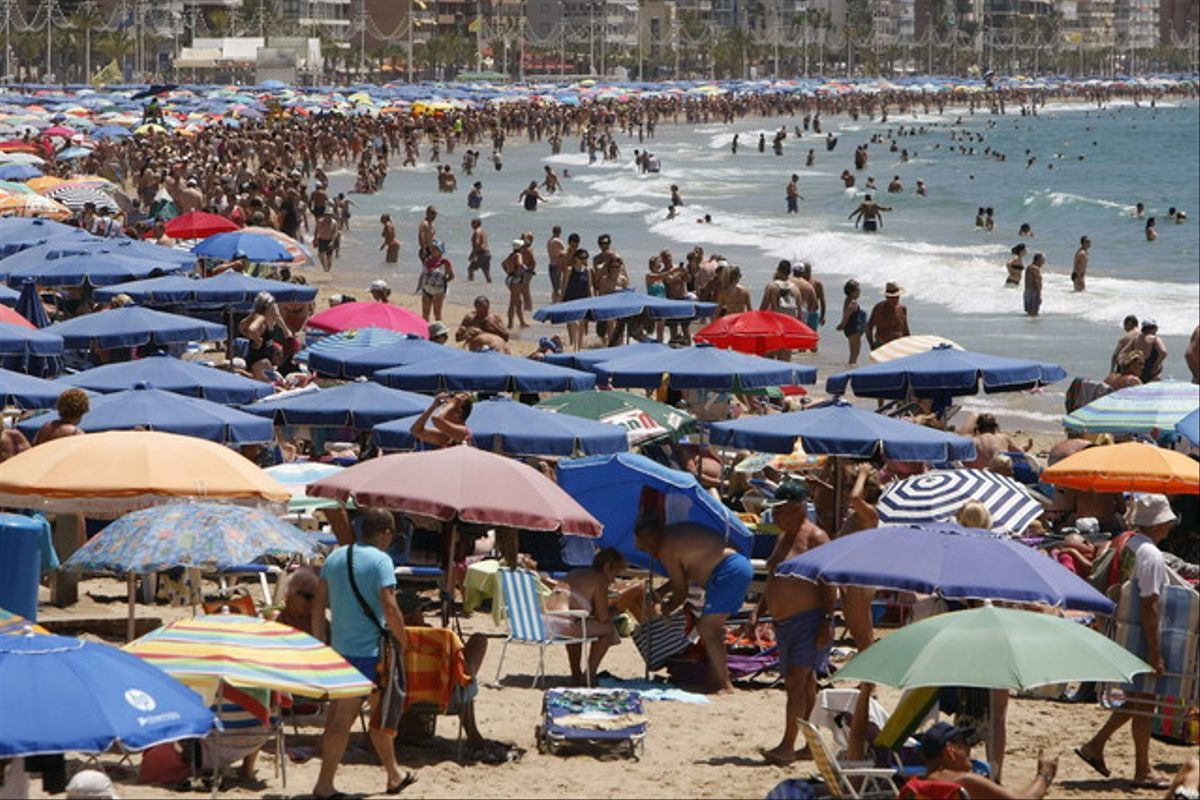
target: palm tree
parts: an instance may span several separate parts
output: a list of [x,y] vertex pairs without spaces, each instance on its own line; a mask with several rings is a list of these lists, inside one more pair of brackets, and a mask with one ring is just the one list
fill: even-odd
[[135,40],[124,32],[119,30],[107,32],[99,38],[96,47],[103,54],[116,62],[121,69],[124,77],[127,61],[134,51],[136,46]]
[[94,0],[83,0],[68,19],[69,26],[76,31],[82,31],[84,39],[84,55],[83,78],[85,83],[91,76],[92,31],[99,26],[103,18]]

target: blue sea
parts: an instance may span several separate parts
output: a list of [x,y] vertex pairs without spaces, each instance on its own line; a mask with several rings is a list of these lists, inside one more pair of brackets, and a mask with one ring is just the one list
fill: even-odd
[[[639,289],[649,256],[668,246],[678,260],[694,244],[740,265],[756,304],[777,260],[809,258],[833,305],[818,361],[823,375],[845,360],[846,341],[831,328],[840,313],[841,285],[850,277],[862,282],[864,302],[875,300],[888,280],[905,286],[913,332],[945,335],[971,350],[1059,362],[1072,374],[1102,379],[1124,316],[1155,317],[1170,352],[1163,376],[1188,379],[1182,351],[1200,315],[1200,110],[1195,103],[1161,102],[1154,108],[1117,102],[1103,109],[1076,103],[1048,104],[1034,117],[948,111],[944,114],[893,116],[886,122],[824,117],[822,130],[838,137],[837,149],[827,153],[823,136],[793,137],[799,118],[749,119],[730,125],[661,125],[655,139],[620,138],[621,158],[589,165],[575,138],[565,140],[562,154],[551,157],[548,145],[514,137],[505,148],[503,171],[494,171],[484,147],[475,177],[460,175],[457,194],[438,194],[432,165],[392,170],[383,193],[355,196],[355,228],[335,269],[339,285],[356,285],[383,276],[402,292],[415,286],[415,230],[426,204],[439,207],[438,234],[463,274],[450,298],[465,303],[482,287],[464,281],[471,217],[464,198],[472,179],[484,181],[483,216],[497,264],[515,234],[532,229],[540,258],[552,224],[577,232],[590,249],[600,233],[610,233]],[[1015,426],[1047,430],[1058,428],[1066,382],[1038,393],[970,398],[967,408],[997,410]],[[1024,316],[1020,292],[1003,288],[1009,247],[1020,241],[1046,254],[1044,304],[1039,318]],[[846,190],[837,176],[851,164],[855,146],[900,127],[925,130],[896,140],[911,155],[906,164],[885,145],[871,144],[869,168],[858,173],[858,189]],[[547,164],[568,172],[563,191],[532,214],[521,209],[516,196]],[[847,218],[862,197],[867,176],[874,176],[880,202],[893,207],[880,234],[861,234]],[[400,270],[386,268],[378,251],[378,216],[391,212],[403,242]],[[1068,273],[1080,235],[1093,239],[1087,293],[1073,293]],[[659,174],[639,175],[633,164],[633,149],[647,146],[663,165]],[[801,214],[785,215],[784,187],[791,173],[800,174]],[[1139,201],[1158,222],[1159,240],[1148,243],[1132,208]],[[996,230],[989,234],[973,226],[977,207],[995,209]],[[671,184],[679,185],[686,205],[677,219],[666,220]],[[781,124],[790,129],[782,157],[772,154],[769,139]],[[533,292],[536,304],[548,302],[549,287],[543,271]],[[353,175],[348,169],[332,176],[334,190],[348,189]],[[1166,218],[1169,206],[1187,211],[1188,222],[1177,226]],[[898,174],[906,192],[891,196],[882,190]],[[494,283],[487,291],[502,312],[504,288]],[[442,159],[460,173],[461,148]],[[1017,237],[1021,223],[1032,225],[1035,239]],[[913,193],[918,178],[929,186],[926,198]],[[766,153],[756,151],[759,132],[767,134]],[[984,155],[987,148],[1008,155],[1004,162]],[[804,167],[808,148],[815,149],[815,165]],[[739,134],[739,152],[729,148],[734,134]],[[975,148],[973,154],[960,154],[958,144]],[[695,222],[707,212],[712,224]],[[1037,159],[1027,169],[1026,151]]]

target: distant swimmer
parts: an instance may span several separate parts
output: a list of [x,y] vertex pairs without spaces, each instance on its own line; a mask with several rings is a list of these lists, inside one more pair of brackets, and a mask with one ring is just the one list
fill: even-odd
[[678,186],[674,184],[670,186],[671,205],[678,207],[685,205]]
[[863,232],[876,232],[882,225],[882,212],[894,210],[892,208],[878,205],[873,199],[872,195],[866,195],[863,201],[847,218],[854,220],[857,228],[860,222]]
[[995,228],[995,213],[993,208],[989,207],[985,209],[984,229],[990,232],[994,232]]
[[766,142],[764,133],[760,133],[758,140],[758,153],[765,153]]
[[1075,292],[1081,292],[1086,290],[1086,276],[1089,258],[1089,250],[1091,246],[1091,241],[1086,235],[1080,238],[1080,246],[1074,256],[1073,266],[1071,276]]
[[1007,262],[1005,266],[1007,274],[1005,284],[1006,288],[1017,288],[1021,283],[1022,275],[1025,268],[1023,260],[1027,249],[1025,243],[1018,243],[1011,248],[1012,258]]
[[731,153],[735,155],[737,154],[739,143],[739,136],[741,135],[735,133],[732,139],[731,144]]
[[1034,238],[1034,233],[1032,228],[1029,223],[1021,223],[1018,233],[1019,237]]
[[560,181],[558,176],[550,165],[544,165],[544,173],[545,177],[542,186],[546,189],[549,194],[555,194],[560,188]]
[[1156,240],[1158,236],[1156,226],[1156,217],[1150,217],[1146,220],[1145,227],[1145,236],[1146,240],[1152,242]]
[[840,178],[843,182],[845,188],[854,188],[856,181],[856,176],[851,171],[847,169],[841,174]]
[[473,185],[467,196],[467,205],[469,209],[478,210],[481,206],[483,201],[482,182],[476,181]]
[[895,175],[888,185],[887,192],[892,194],[901,193],[905,190],[904,189],[899,175]]
[[923,180],[918,179],[916,183],[915,193],[919,196],[927,196],[928,192],[927,187]]
[[807,153],[805,164],[806,167],[810,167],[814,165],[815,159],[815,153],[814,149],[810,148]]
[[1023,301],[1025,313],[1029,316],[1039,316],[1042,301],[1042,286],[1043,276],[1042,269],[1045,263],[1045,257],[1043,253],[1039,252],[1034,254],[1033,259],[1029,266],[1025,269]]
[[832,133],[828,133],[825,142],[827,151],[833,151],[836,147],[838,142],[838,138],[833,135]]
[[1134,217],[1140,219],[1144,217],[1145,207],[1142,202],[1139,202],[1135,204]]
[[786,196],[787,214],[793,214],[798,213],[798,201],[804,199],[798,190],[798,182],[799,178],[797,174],[792,174],[791,179],[787,185],[786,190]]
[[544,197],[539,194],[537,181],[531,181],[528,187],[520,193],[518,200],[523,203],[523,206],[526,211],[536,211],[538,203],[544,201]]
[[985,209],[982,207],[978,207],[974,223],[976,228],[984,228],[985,224]]
[[702,218],[697,218],[695,223],[702,224],[711,224],[712,222],[711,214],[705,213]]

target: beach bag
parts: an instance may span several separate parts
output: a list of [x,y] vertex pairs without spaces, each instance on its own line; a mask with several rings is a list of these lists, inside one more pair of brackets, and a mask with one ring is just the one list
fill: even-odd
[[1200,745],[1200,709],[1194,703],[1189,706],[1184,698],[1171,696],[1161,697],[1163,704],[1151,721],[1151,736],[1168,744],[1195,747]]
[[665,666],[668,660],[688,647],[691,643],[687,632],[688,622],[686,612],[681,611],[669,616],[662,616],[651,618],[640,625],[632,635],[633,642],[650,670],[657,670]]

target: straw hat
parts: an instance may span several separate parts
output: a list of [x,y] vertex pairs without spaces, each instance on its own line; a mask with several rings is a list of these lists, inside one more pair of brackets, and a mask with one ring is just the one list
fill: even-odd
[[905,294],[905,290],[900,285],[895,282],[888,282],[885,287],[884,297],[900,297]]

